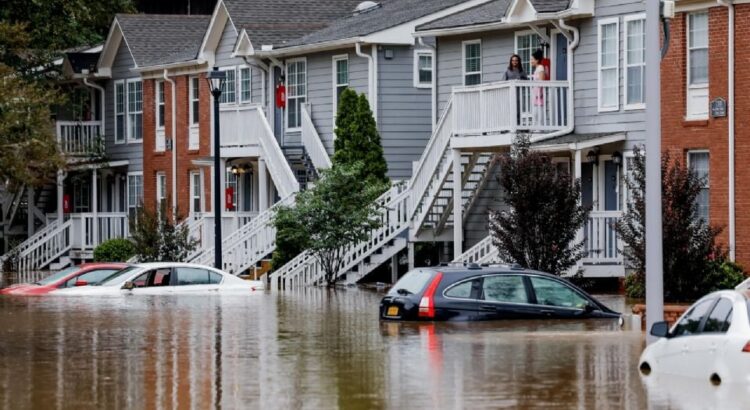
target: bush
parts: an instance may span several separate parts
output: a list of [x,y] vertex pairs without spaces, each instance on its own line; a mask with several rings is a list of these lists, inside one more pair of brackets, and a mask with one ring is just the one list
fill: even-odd
[[133,244],[130,240],[118,238],[120,239],[112,239],[104,242],[95,248],[94,253],[94,260],[98,262],[125,262],[135,255],[135,249]]
[[[688,302],[697,297],[719,290],[732,289],[746,279],[746,274],[741,266],[723,258],[711,260],[708,264],[708,269],[700,280],[696,281],[690,289],[691,293],[698,296],[689,299],[685,298],[666,297],[668,301],[681,302]],[[645,275],[639,271],[625,277],[625,288],[626,296],[633,298],[641,299],[645,298]]]

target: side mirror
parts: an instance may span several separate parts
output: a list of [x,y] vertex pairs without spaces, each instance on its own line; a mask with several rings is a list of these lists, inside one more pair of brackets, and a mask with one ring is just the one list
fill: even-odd
[[661,338],[669,338],[669,325],[665,320],[660,322],[653,323],[650,333],[653,336]]
[[126,281],[122,287],[122,289],[127,290],[131,290],[135,288],[135,284],[131,281]]
[[595,306],[592,302],[588,301],[585,305],[584,307],[584,311],[587,313],[590,313],[599,309]]
[[87,286],[90,284],[86,281],[82,280],[77,280],[74,285],[76,287],[83,286]]

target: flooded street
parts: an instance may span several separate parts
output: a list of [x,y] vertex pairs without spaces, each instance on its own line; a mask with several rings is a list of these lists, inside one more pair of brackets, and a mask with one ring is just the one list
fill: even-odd
[[[598,408],[680,408],[666,390],[659,388],[649,396],[635,365],[644,344],[642,333],[617,330],[613,321],[408,324],[380,323],[377,316],[379,293],[361,290],[330,291],[319,289],[304,289],[298,291],[239,296],[76,298],[52,297],[26,298],[0,297],[0,409],[173,408],[326,408],[368,409],[377,408]],[[601,300],[619,311],[626,309],[622,298],[603,296]]]

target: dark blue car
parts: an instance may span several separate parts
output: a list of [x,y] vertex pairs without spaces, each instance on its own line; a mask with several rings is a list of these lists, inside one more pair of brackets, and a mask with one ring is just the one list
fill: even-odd
[[380,303],[380,318],[384,320],[420,321],[523,319],[552,318],[620,318],[620,314],[611,310],[579,288],[566,280],[550,274],[508,266],[473,266],[421,268],[410,271],[395,284]]

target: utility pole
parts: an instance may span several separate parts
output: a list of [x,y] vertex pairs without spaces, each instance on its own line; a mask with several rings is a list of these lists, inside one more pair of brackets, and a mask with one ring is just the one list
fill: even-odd
[[[661,115],[660,102],[661,20],[660,0],[646,0],[646,117],[646,142],[645,152],[646,186],[645,200],[646,216],[645,230],[646,244],[646,308],[647,332],[649,332],[654,322],[664,321],[663,290],[662,203],[661,146]],[[646,338],[650,343],[655,339],[650,335]]]

